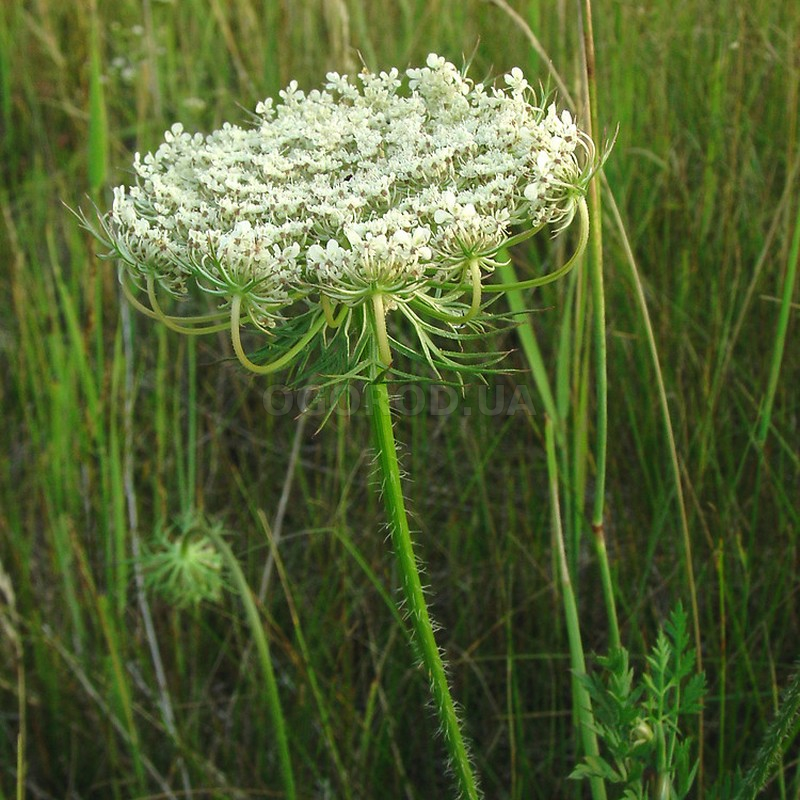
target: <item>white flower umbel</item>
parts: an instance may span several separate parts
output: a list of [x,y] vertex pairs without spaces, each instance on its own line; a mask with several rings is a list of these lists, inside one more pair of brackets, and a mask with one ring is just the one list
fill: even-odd
[[[581,221],[577,252],[569,262],[549,274],[514,284],[513,288],[536,287],[564,275],[585,248],[589,229],[584,193],[598,162],[592,142],[577,126],[570,114],[534,96],[520,69],[513,69],[497,86],[475,83],[442,57],[431,54],[423,68],[345,76],[330,72],[323,89],[303,92],[294,81],[280,95],[281,103],[259,102],[250,127],[227,125],[209,135],[191,134],[175,123],[156,152],[134,158],[135,186],[115,189],[112,210],[101,218],[98,234],[119,264],[122,286],[135,307],[178,331],[199,335],[229,328],[235,355],[248,369],[263,374],[294,364],[299,372],[324,371],[331,381],[365,378],[385,500],[409,618],[461,797],[478,800],[480,794],[426,603],[404,502],[387,385],[383,375],[392,362],[392,348],[433,367],[478,373],[502,354],[471,355],[446,346],[474,336],[491,316],[483,295],[512,288],[490,280],[501,250],[517,244],[547,226],[561,232],[577,215]],[[181,300],[206,293],[216,300],[215,312],[198,316],[165,314],[158,294]],[[240,330],[249,324],[265,333],[264,361],[246,355]],[[275,730],[285,728],[266,649],[262,650]],[[415,337],[410,344],[390,338],[387,315],[402,314]],[[280,746],[285,796],[296,797],[286,737]],[[319,361],[309,366],[309,355],[318,345]],[[221,552],[235,562],[223,541]]]
[[[475,83],[441,56],[430,54],[423,68],[345,76],[329,72],[323,89],[304,93],[294,81],[280,94],[280,103],[261,102],[249,127],[226,124],[210,135],[190,134],[174,123],[156,152],[134,157],[135,186],[115,188],[112,210],[102,218],[100,235],[120,265],[123,287],[139,309],[186,333],[207,333],[230,325],[235,351],[245,365],[259,372],[273,371],[274,364],[255,364],[244,354],[239,329],[249,323],[268,334],[267,348],[283,367],[295,342],[304,339],[300,352],[327,327],[341,326],[348,350],[352,340],[363,342],[372,318],[380,340],[379,355],[386,366],[392,359],[385,315],[398,308],[423,338],[421,352],[434,367],[440,350],[429,340],[430,321],[448,336],[482,319],[481,300],[500,250],[548,226],[563,230],[581,210],[587,182],[597,163],[592,142],[576,125],[571,115],[536,97],[518,67],[503,77],[498,86]],[[160,292],[182,299],[203,292],[216,297],[217,311],[210,315],[173,317],[161,310]],[[134,298],[138,290],[147,294],[147,304]],[[547,275],[525,285],[547,282]]]

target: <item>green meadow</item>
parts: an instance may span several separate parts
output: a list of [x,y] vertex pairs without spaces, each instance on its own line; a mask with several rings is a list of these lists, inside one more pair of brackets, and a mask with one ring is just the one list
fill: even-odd
[[[285,373],[257,376],[240,368],[227,332],[185,338],[139,313],[124,297],[115,267],[72,212],[107,211],[113,186],[133,183],[133,153],[155,151],[173,122],[202,133],[247,120],[255,105],[295,79],[305,91],[323,85],[326,73],[421,66],[432,51],[488,81],[517,66],[586,125],[595,106],[593,140],[614,143],[590,201],[594,234],[582,262],[557,283],[498,296],[493,307],[515,319],[464,347],[508,354],[482,381],[390,384],[411,533],[472,765],[487,800],[602,798],[800,798],[800,678],[800,358],[796,277],[800,247],[800,8],[794,0],[597,0],[587,3],[453,0],[5,0],[0,7],[0,547],[0,799],[333,798],[348,800],[437,800],[459,795],[405,604],[362,384],[321,411]],[[608,711],[599,689],[621,675],[620,643],[637,682],[656,673],[659,651],[678,678],[644,714]],[[567,262],[578,239],[572,227],[556,238],[545,231],[512,249],[495,282],[532,278]],[[194,545],[204,568],[181,587],[158,566]],[[611,773],[585,781],[569,776],[597,746]],[[587,715],[577,645],[594,682],[594,719]],[[664,763],[698,766],[682,795],[680,768],[666,785]],[[625,770],[641,769],[637,792],[623,795]],[[701,706],[680,693],[697,684],[706,675]],[[614,763],[604,725],[628,755]],[[248,333],[249,353],[269,341]],[[685,612],[685,631],[674,631],[678,608]]]

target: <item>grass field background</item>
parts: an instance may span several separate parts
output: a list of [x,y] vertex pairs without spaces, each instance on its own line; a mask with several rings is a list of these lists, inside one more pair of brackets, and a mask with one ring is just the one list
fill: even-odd
[[[182,610],[141,587],[136,557],[187,513],[223,527],[254,591],[272,646],[301,798],[441,798],[451,791],[422,673],[414,667],[401,616],[392,612],[397,586],[372,459],[367,415],[334,416],[323,429],[264,406],[280,379],[253,378],[238,367],[225,334],[196,342],[170,333],[125,306],[113,267],[95,258],[95,245],[67,208],[108,207],[111,185],[129,182],[133,152],[155,149],[173,121],[203,132],[236,121],[292,79],[311,89],[332,69],[344,72],[421,64],[432,50],[459,64],[469,57],[476,80],[521,65],[531,83],[553,84],[517,21],[497,5],[449,0],[233,0],[5,1],[0,8],[0,397],[3,414],[0,457],[0,797],[15,797],[20,767],[31,798],[280,797],[273,739],[247,620],[235,594]],[[703,787],[751,759],[800,651],[798,588],[800,516],[800,353],[790,255],[800,196],[800,8],[790,0],[597,1],[593,11],[601,137],[619,133],[605,171],[620,217],[606,194],[604,224],[610,427],[605,526],[623,640],[637,669],[667,612],[679,601],[694,610],[709,688],[702,731]],[[431,601],[487,798],[588,797],[586,786],[566,779],[579,757],[571,705],[568,647],[554,569],[543,431],[545,403],[519,349],[507,363],[521,371],[491,379],[489,392],[525,387],[531,400],[515,413],[485,414],[474,388],[450,415],[401,415],[397,428]],[[568,425],[569,474],[561,477],[568,546],[587,651],[605,653],[609,636],[588,522],[594,491],[594,402],[586,331],[574,330],[587,279],[580,269],[570,279],[525,297],[543,360]],[[544,46],[574,98],[583,98],[581,34],[575,5],[558,1],[513,4]],[[541,236],[513,252],[517,272],[534,274],[557,263],[570,243]],[[675,465],[635,276],[643,287],[664,382],[682,491],[676,492]],[[800,798],[796,747],[781,762],[765,796]],[[520,348],[514,330],[493,337],[492,348]]]

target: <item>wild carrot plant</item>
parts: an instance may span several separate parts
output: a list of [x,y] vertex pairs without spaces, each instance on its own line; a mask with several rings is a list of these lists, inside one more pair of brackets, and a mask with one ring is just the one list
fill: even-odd
[[[174,124],[155,153],[135,157],[136,184],[115,188],[112,209],[89,227],[106,247],[105,257],[117,262],[121,285],[133,306],[173,330],[193,336],[229,330],[234,355],[251,372],[263,375],[289,368],[297,381],[317,381],[342,387],[355,380],[366,383],[383,494],[408,614],[460,796],[475,800],[480,792],[428,609],[404,501],[389,391],[391,380],[416,376],[396,366],[395,355],[435,373],[479,380],[504,354],[466,347],[502,317],[490,308],[499,292],[541,286],[568,273],[588,243],[587,186],[600,161],[590,138],[575,124],[572,115],[533,93],[520,69],[513,69],[493,86],[474,81],[440,56],[431,53],[424,67],[347,76],[329,72],[324,88],[304,93],[294,81],[280,95],[281,102],[263,101],[247,127],[227,124],[207,137]],[[526,281],[490,282],[505,250],[543,230],[563,231],[577,218],[580,230],[575,254],[557,270]],[[262,649],[286,795],[295,797],[289,749],[266,648]],[[242,329],[254,329],[263,335],[261,350],[247,353]],[[232,560],[227,544],[216,533],[213,541],[227,561]],[[202,305],[203,296],[213,299],[211,311]],[[170,301],[185,313],[174,313],[165,304]]]

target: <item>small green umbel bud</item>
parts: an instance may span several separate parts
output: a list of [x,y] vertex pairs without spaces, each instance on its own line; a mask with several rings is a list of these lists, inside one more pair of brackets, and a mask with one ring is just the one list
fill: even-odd
[[207,532],[212,524],[219,533],[220,526],[207,520],[200,514],[194,514],[162,533],[141,559],[146,585],[174,605],[181,608],[196,605],[205,600],[219,601],[224,587],[223,564],[222,557]]

